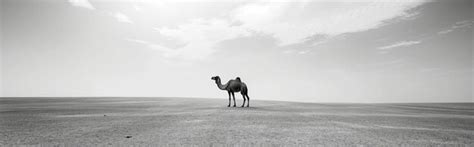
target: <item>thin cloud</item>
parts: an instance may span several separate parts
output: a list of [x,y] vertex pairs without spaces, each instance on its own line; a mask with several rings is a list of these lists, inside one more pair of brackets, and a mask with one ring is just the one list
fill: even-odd
[[125,40],[136,43],[148,45],[149,43],[149,42],[142,40],[136,39],[132,39],[129,38],[125,39]]
[[127,23],[133,23],[129,18],[129,17],[122,13],[118,12],[116,12],[113,16],[118,20],[116,21]]
[[[300,3],[285,3],[255,2],[247,3],[229,11],[228,17],[210,18],[198,18],[176,26],[165,26],[153,28],[160,34],[187,44],[177,50],[181,51],[177,57],[190,57],[186,59],[203,59],[215,52],[214,46],[221,41],[232,39],[257,33],[262,33],[270,35],[277,39],[279,46],[302,43],[306,41],[313,36],[323,35],[328,37],[319,42],[315,42],[315,46],[324,42],[324,40],[346,33],[360,32],[378,28],[389,23],[386,21],[396,18],[401,18],[413,17],[417,14],[408,13],[407,10],[414,8],[424,3],[424,0],[414,0],[416,1],[394,3],[389,1],[384,2],[370,1],[359,3],[350,2],[332,3],[333,7],[323,7],[318,3],[312,2],[302,3],[305,7],[301,7]],[[306,54],[308,51],[294,53]]]
[[448,30],[443,30],[438,32],[439,35],[440,33],[440,35],[449,33],[453,31],[453,29],[446,29]]
[[68,0],[69,3],[73,6],[85,8],[93,10],[95,10],[95,7],[87,0]]
[[166,27],[160,28],[153,28],[157,31],[162,35],[174,39],[186,44],[186,45],[176,49],[180,51],[174,56],[180,58],[185,60],[200,59],[204,59],[208,56],[215,52],[214,47],[218,42],[239,37],[245,36],[249,36],[251,33],[244,29],[244,28],[232,26],[230,22],[225,20],[217,19],[194,19],[188,24],[179,25],[179,26],[171,28]]
[[138,6],[139,5],[134,5],[133,8],[137,11],[143,11],[142,7]]
[[128,39],[124,39],[127,41],[144,45],[149,48],[155,50],[162,52],[163,57],[170,58],[172,58],[179,55],[180,54],[180,50],[172,49],[165,47],[161,45],[156,44],[146,41],[137,39],[133,39],[127,38]]
[[467,20],[463,21],[459,21],[455,23],[452,27],[454,29],[468,27],[472,25],[472,22]]
[[456,22],[452,25],[451,26],[451,27],[445,30],[439,31],[438,34],[441,35],[447,34],[452,32],[458,29],[466,28],[467,27],[471,27],[474,22],[474,21],[470,21],[466,20],[464,21],[460,21]]
[[[259,32],[271,34],[276,38],[280,40],[281,45],[285,45],[303,42],[307,37],[319,34],[331,36],[335,36],[346,33],[360,32],[378,28],[390,22],[386,21],[396,18],[404,19],[409,18],[416,18],[417,12],[410,13],[406,11],[424,3],[423,0],[418,1],[402,2],[387,2],[365,1],[360,3],[348,2],[334,3],[333,7],[321,7],[314,3],[307,3],[303,10],[295,11],[295,5],[292,3],[251,3],[240,7],[232,11],[231,15],[231,19],[242,23],[241,27]],[[308,14],[312,14],[310,18],[307,18]]]
[[421,41],[404,41],[400,42],[393,44],[385,46],[379,47],[377,48],[380,50],[386,50],[394,48],[403,47],[405,47],[415,45],[421,43]]

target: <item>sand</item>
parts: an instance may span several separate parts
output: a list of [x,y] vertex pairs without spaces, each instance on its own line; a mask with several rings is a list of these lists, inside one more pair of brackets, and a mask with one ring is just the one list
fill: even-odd
[[[248,146],[264,145],[281,146],[312,145],[362,145],[366,146],[393,145],[427,146],[436,145],[451,145],[474,146],[474,103],[432,104],[348,104],[326,103],[304,103],[251,100],[251,108],[227,108],[227,99],[171,98],[94,98],[0,98],[0,145],[172,145],[188,145],[211,146],[233,145]],[[238,107],[243,100],[238,100]]]

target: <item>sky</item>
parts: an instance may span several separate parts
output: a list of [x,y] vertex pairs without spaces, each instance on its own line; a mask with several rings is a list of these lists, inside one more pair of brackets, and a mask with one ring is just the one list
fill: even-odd
[[[240,0],[235,1],[221,0],[171,0],[167,1],[151,0],[0,0],[1,23],[0,97],[97,97],[110,96],[133,97],[194,97],[227,99],[227,93],[218,89],[210,77],[218,75],[225,81],[239,77],[248,85],[250,99],[309,102],[377,103],[392,102],[473,102],[473,42],[474,6],[472,0],[297,0],[256,1]],[[237,100],[243,99],[237,94]]]

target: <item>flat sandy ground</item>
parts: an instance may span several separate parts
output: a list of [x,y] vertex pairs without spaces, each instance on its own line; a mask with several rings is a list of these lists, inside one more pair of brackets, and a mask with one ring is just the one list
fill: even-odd
[[[254,146],[269,145],[273,146],[318,145],[363,145],[374,146],[383,145],[412,146],[451,145],[474,146],[474,103],[444,104],[359,104],[303,103],[268,101],[251,101],[251,108],[227,108],[227,99],[159,98],[0,98],[0,145],[157,145],[187,145],[218,146],[227,145]],[[238,99],[238,107],[243,99]]]

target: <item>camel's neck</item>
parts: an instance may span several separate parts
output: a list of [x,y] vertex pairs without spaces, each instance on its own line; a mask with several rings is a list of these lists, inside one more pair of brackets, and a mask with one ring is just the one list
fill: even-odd
[[221,81],[222,80],[218,79],[217,78],[216,83],[219,89],[224,90],[226,90],[227,84],[226,85],[222,85]]

